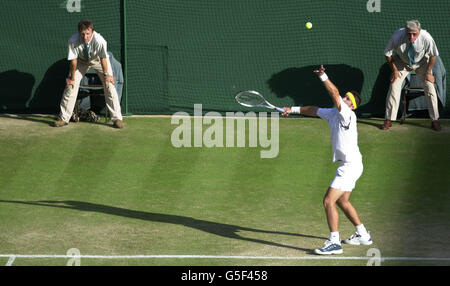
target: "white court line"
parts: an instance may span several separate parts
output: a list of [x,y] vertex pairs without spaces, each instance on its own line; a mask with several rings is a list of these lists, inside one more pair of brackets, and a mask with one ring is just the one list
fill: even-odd
[[4,266],[12,266],[15,260],[16,256],[12,255],[14,256],[10,256],[8,260],[6,265]]
[[[293,257],[271,256],[232,256],[210,255],[62,255],[40,254],[33,255],[13,254],[0,254],[0,257],[9,257],[8,263],[13,263],[16,258],[74,258],[97,259],[238,259],[261,260],[365,260],[374,259],[374,257],[368,256],[357,257],[347,256],[305,256]],[[381,261],[393,260],[394,261],[450,261],[450,258],[444,257],[380,257]]]

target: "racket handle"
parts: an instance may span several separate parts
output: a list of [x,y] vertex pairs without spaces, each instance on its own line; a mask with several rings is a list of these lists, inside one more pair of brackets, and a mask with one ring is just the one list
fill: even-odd
[[278,112],[283,113],[285,112],[285,110],[279,107],[275,107],[275,108]]

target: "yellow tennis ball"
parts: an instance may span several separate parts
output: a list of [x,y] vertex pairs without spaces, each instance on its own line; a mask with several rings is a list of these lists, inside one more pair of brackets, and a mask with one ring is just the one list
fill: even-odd
[[311,22],[307,22],[305,26],[306,26],[307,29],[311,29],[312,27],[312,23]]

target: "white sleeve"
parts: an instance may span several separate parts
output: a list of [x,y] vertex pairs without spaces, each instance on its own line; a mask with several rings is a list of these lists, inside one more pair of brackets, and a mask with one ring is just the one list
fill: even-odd
[[392,57],[394,48],[395,39],[394,35],[392,35],[384,51],[384,55],[388,57]]
[[100,45],[99,54],[97,55],[101,58],[108,58],[107,49],[107,43],[105,39],[99,34],[97,34],[98,36],[97,40]]
[[351,122],[352,110],[348,106],[343,100],[341,96],[340,100],[341,104],[341,109],[339,113],[339,117],[342,123],[346,125]]
[[71,41],[69,39],[68,46],[68,55],[67,60],[71,60],[76,59],[78,58],[78,54]]
[[433,38],[428,33],[428,36],[426,38],[426,42],[427,44],[426,49],[426,53],[428,53],[430,57],[431,56],[439,56],[439,51],[438,53],[437,47]]
[[102,58],[108,58],[107,49],[107,45],[106,40],[103,44],[102,42],[102,46],[99,53],[99,57]]
[[333,114],[334,108],[319,108],[317,111],[317,115],[321,118],[328,122],[330,122],[329,121]]

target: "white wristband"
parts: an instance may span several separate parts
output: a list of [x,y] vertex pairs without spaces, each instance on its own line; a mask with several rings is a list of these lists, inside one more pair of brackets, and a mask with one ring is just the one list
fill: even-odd
[[322,82],[326,81],[328,78],[327,74],[325,73],[319,76]]
[[300,114],[300,111],[301,107],[299,106],[295,106],[291,107],[291,113],[294,114]]

